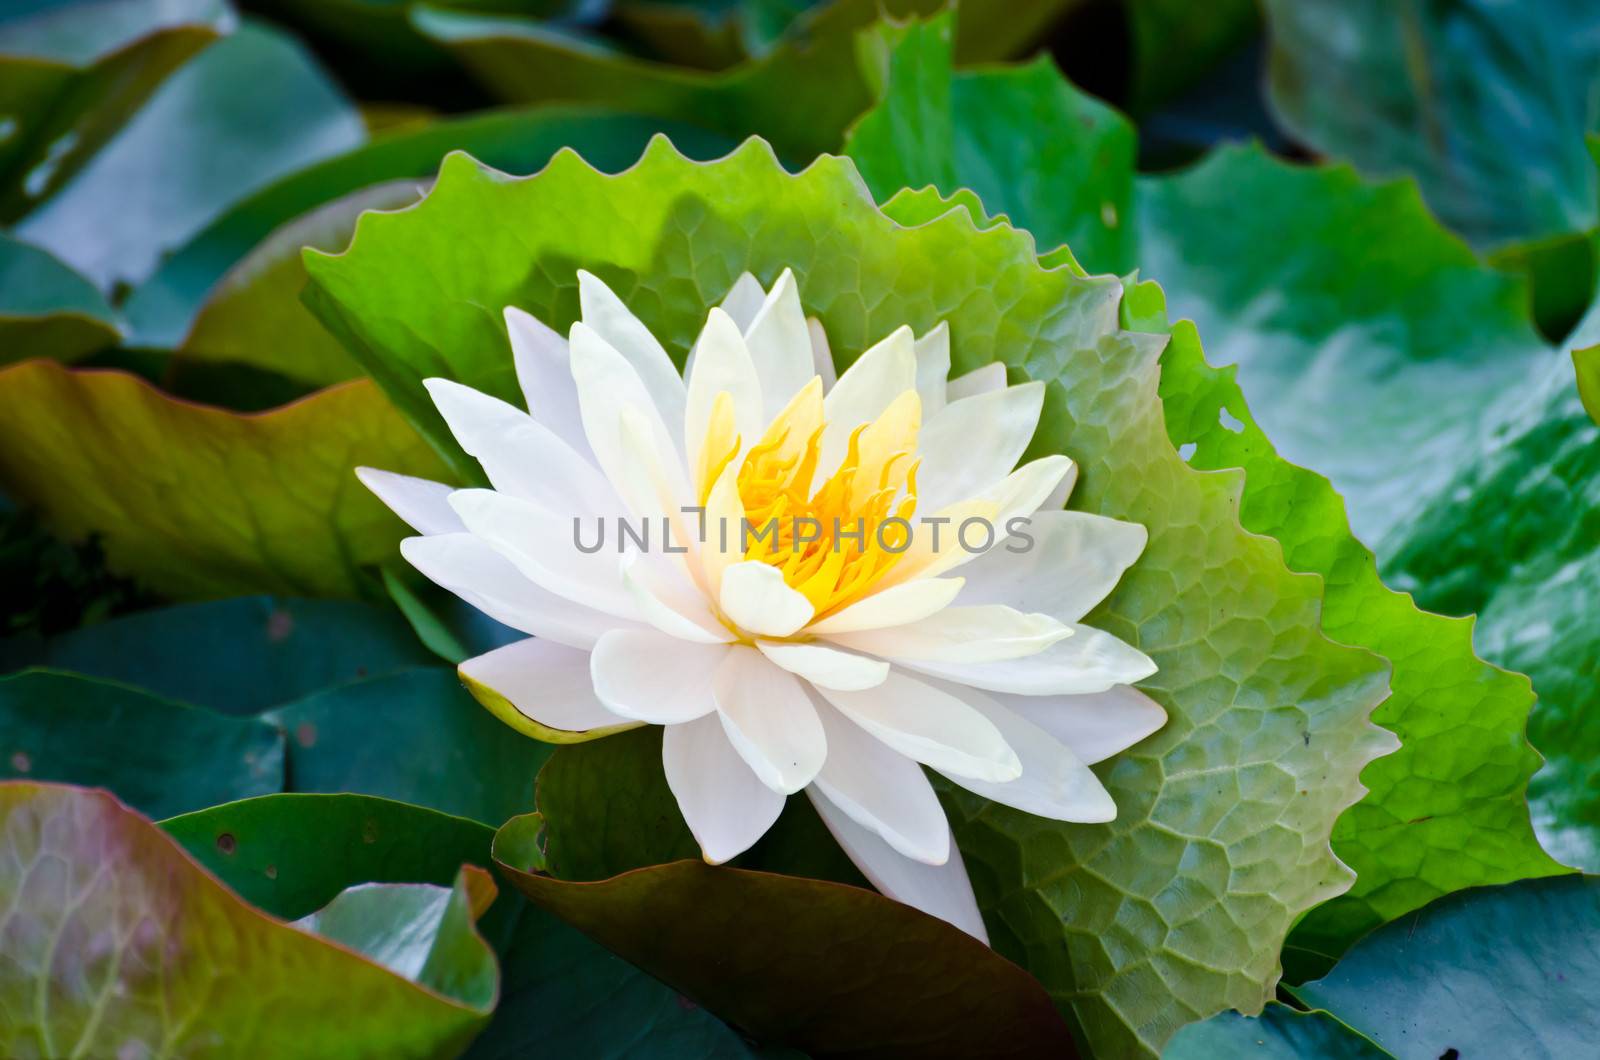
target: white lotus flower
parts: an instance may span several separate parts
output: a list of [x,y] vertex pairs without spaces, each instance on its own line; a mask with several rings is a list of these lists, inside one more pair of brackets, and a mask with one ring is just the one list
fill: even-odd
[[[1117,807],[1089,767],[1159,729],[1166,713],[1129,685],[1156,671],[1148,656],[1081,621],[1143,551],[1147,532],[1139,525],[1061,509],[1076,473],[1066,456],[1047,456],[1016,468],[1041,416],[1043,384],[1009,385],[998,363],[949,382],[949,335],[943,324],[918,340],[903,326],[863,353],[837,382],[822,328],[804,317],[794,277],[786,270],[768,293],[747,273],[709,315],[683,379],[659,342],[598,278],[579,272],[582,317],[567,341],[520,309],[504,310],[527,412],[443,378],[426,384],[461,447],[480,461],[493,489],[464,489],[364,468],[361,480],[422,535],[402,542],[403,555],[426,576],[528,638],[463,663],[459,672],[482,701],[516,728],[551,741],[583,740],[644,724],[664,725],[664,774],[707,861],[718,864],[746,850],[775,822],[789,794],[804,790],[842,847],[880,891],[986,937],[950,828],[922,766],[990,799],[1059,821],[1109,822]],[[776,518],[776,536],[744,545],[742,518],[758,532]],[[619,555],[616,517],[635,529]],[[613,536],[592,552],[602,520]]]

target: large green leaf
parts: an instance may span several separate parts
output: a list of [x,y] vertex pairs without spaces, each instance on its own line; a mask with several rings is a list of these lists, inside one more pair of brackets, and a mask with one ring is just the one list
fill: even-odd
[[1144,523],[1152,535],[1146,554],[1092,621],[1150,653],[1162,670],[1147,686],[1172,714],[1167,729],[1100,771],[1122,810],[1115,825],[1063,825],[966,800],[956,823],[999,947],[1022,961],[1083,1024],[1096,1048],[1117,1053],[1153,1052],[1181,1022],[1229,1007],[1257,1009],[1272,992],[1281,938],[1300,911],[1349,887],[1351,876],[1327,849],[1333,818],[1359,794],[1355,774],[1388,743],[1366,718],[1386,689],[1384,662],[1321,637],[1319,582],[1288,572],[1275,543],[1246,533],[1237,522],[1238,476],[1195,474],[1168,442],[1156,393],[1158,341],[1116,328],[1120,283],[1040,268],[1030,239],[1006,227],[979,232],[959,210],[917,227],[900,224],[876,210],[850,163],[827,156],[791,176],[759,141],[714,164],[691,163],[659,140],[632,169],[608,177],[566,152],[535,178],[511,179],[452,155],[430,195],[407,212],[365,215],[344,255],[307,254],[312,305],[416,423],[469,471],[421,388],[421,376],[443,374],[505,398],[517,398],[499,307],[517,304],[562,329],[577,316],[576,267],[602,275],[680,355],[705,316],[744,269],[771,283],[785,265],[795,268],[807,310],[821,317],[842,360],[902,323],[923,331],[948,319],[956,374],[1000,358],[1018,374],[1051,381],[1040,445],[1072,454],[1084,470],[1075,506]]
[[1021,969],[954,927],[864,888],[682,860],[643,868],[604,880],[570,884],[545,873],[544,855],[537,843],[544,821],[537,813],[511,820],[496,835],[494,854],[499,870],[529,898],[765,1043],[792,1046],[812,1055],[861,1055],[949,1057],[1073,1056],[1072,1040],[1040,986]]
[[0,221],[12,222],[50,194],[121,127],[172,70],[233,25],[233,18],[225,0],[178,0],[157,4],[133,0],[105,0],[99,3],[63,6],[0,22],[0,150]]
[[32,670],[0,679],[0,778],[31,779],[107,788],[133,808],[152,817],[165,817],[228,801],[281,791],[284,779],[284,738],[275,726],[257,719],[235,718],[158,697],[139,689],[62,672]]
[[92,284],[46,251],[0,233],[0,365],[30,357],[45,356],[67,361],[113,344],[122,336],[122,326],[115,312]]
[[380,882],[449,884],[463,863],[489,868],[492,829],[478,823],[425,808],[376,797],[353,794],[274,794],[213,807],[165,820],[161,825],[192,857],[251,904],[285,920],[303,917],[330,903],[342,890],[356,883]]
[[117,283],[137,284],[154,270],[164,251],[184,243],[226,207],[284,174],[359,145],[366,136],[359,114],[300,44],[279,30],[248,23],[194,59],[166,82],[116,137],[46,204],[26,217],[15,229],[20,236],[48,249],[106,289]]
[[1324,979],[1295,988],[1296,996],[1314,1006],[1328,1009],[1401,1060],[1435,1060],[1443,1056],[1568,1057],[1588,1055],[1594,1047],[1593,1013],[1600,1002],[1600,948],[1594,929],[1600,921],[1600,881],[1591,876],[1523,882],[1451,895],[1363,940]]
[[13,497],[39,506],[62,533],[71,538],[100,534],[110,566],[172,597],[205,597],[264,591],[308,595],[359,595],[367,589],[360,567],[389,559],[405,528],[355,480],[352,468],[365,463],[439,478],[441,470],[433,454],[369,382],[350,382],[268,413],[243,415],[176,401],[123,372],[68,371],[49,361],[30,361],[0,371],[0,403],[9,411],[0,421],[0,483]]
[[1271,100],[1281,121],[1293,134],[1323,152],[1350,159],[1369,175],[1413,174],[1434,211],[1451,227],[1480,247],[1591,228],[1596,223],[1600,184],[1584,148],[1584,133],[1600,131],[1600,9],[1588,0],[1452,0],[1446,3],[1381,0],[1265,0],[1272,40]]
[[390,610],[356,602],[254,596],[187,604],[135,613],[43,640],[0,642],[0,667],[45,666],[133,684],[169,698],[231,714],[255,714],[329,686],[437,662],[400,618]]
[[1277,1002],[1269,1003],[1259,1018],[1227,1012],[1184,1028],[1176,1034],[1163,1054],[1163,1060],[1215,1060],[1246,1057],[1262,1060],[1393,1060],[1390,1054],[1324,1010],[1299,1011]]
[[[180,345],[197,311],[215,294],[217,299],[242,296],[234,289],[258,283],[294,235],[273,239],[273,232],[286,232],[293,222],[344,196],[396,180],[430,181],[448,151],[465,150],[507,172],[531,172],[541,168],[560,147],[570,146],[601,167],[620,169],[636,158],[651,135],[665,131],[693,157],[712,157],[729,149],[733,142],[683,123],[612,113],[591,108],[546,106],[495,110],[387,134],[353,151],[302,169],[243,200],[176,251],[123,307],[139,342],[160,347]],[[212,323],[207,335],[188,344],[195,355],[205,356],[207,344],[226,343],[228,352],[248,352],[250,361],[290,371],[309,360],[331,373],[328,361],[274,348],[270,333],[256,327],[252,316]],[[249,255],[262,271],[246,277],[241,264]],[[298,311],[272,303],[271,312],[293,318]],[[302,319],[296,331],[303,337],[311,325]]]
[[[105,793],[12,781],[0,785],[0,928],[6,956],[0,975],[0,1051],[9,1056],[197,1055],[215,1052],[220,1042],[234,1055],[290,1057],[455,1055],[489,1017],[478,996],[459,1001],[407,980],[339,946],[265,916],[220,885],[162,832]],[[457,925],[463,947],[477,947],[492,964],[486,946],[468,925]]]
[[[1421,387],[1431,409],[1466,407],[1462,387],[1482,405],[1511,379],[1501,364],[1457,358],[1456,347],[1489,350],[1521,374],[1544,356],[1521,312],[1517,285],[1472,263],[1471,255],[1428,221],[1414,195],[1400,186],[1364,188],[1347,169],[1292,169],[1253,149],[1225,149],[1188,173],[1140,180],[1134,187],[1142,254],[1179,307],[1196,315],[1227,356],[1240,356],[1248,407],[1232,369],[1207,364],[1193,323],[1179,323],[1161,360],[1160,390],[1168,433],[1195,469],[1246,471],[1239,513],[1246,529],[1278,539],[1291,569],[1321,575],[1325,586],[1324,629],[1335,639],[1375,651],[1393,661],[1392,693],[1373,719],[1402,737],[1402,750],[1375,762],[1361,775],[1369,793],[1334,829],[1334,849],[1359,875],[1353,889],[1303,920],[1291,949],[1299,975],[1323,966],[1365,931],[1451,890],[1559,871],[1536,843],[1523,798],[1538,759],[1521,735],[1533,699],[1525,680],[1485,664],[1473,654],[1470,623],[1424,613],[1379,581],[1373,555],[1352,533],[1344,502],[1324,478],[1280,458],[1273,444],[1286,438],[1318,466],[1346,451],[1365,451],[1372,466],[1340,485],[1361,497],[1363,480],[1386,492],[1394,432],[1349,428],[1385,405],[1393,418],[1431,424],[1414,406],[1402,417],[1384,379],[1396,372],[1412,380],[1405,402]],[[1009,212],[1012,187],[1050,186],[1049,158],[1099,155],[1102,133],[1075,120],[1078,105],[1010,119],[999,105],[982,112],[1017,145],[1010,159],[1029,175],[995,174],[984,206]],[[948,52],[930,25],[906,35],[921,83],[949,76]],[[1126,307],[1131,327],[1168,332],[1161,290],[1150,283],[1135,289]],[[1020,75],[1001,71],[964,76],[970,94],[1007,100]],[[899,143],[919,139],[919,112],[898,107],[891,92],[874,121],[897,124]],[[1126,170],[1107,169],[1074,195],[1126,196]],[[1454,416],[1456,450],[1466,449],[1480,411]],[[897,213],[937,214],[940,207],[900,196],[890,204]],[[1444,482],[1458,451],[1439,455],[1439,467],[1422,469],[1429,481]],[[1275,411],[1271,442],[1251,414],[1263,405]],[[1326,439],[1337,416],[1350,436]],[[1365,375],[1345,370],[1353,357],[1365,359]],[[1059,81],[1042,100],[1074,91]],[[1074,185],[1082,173],[1070,168],[1059,181]],[[857,140],[852,148],[876,152],[877,144]],[[910,182],[939,178],[919,171]]]
[[549,745],[515,737],[464,690],[453,670],[433,668],[402,672],[327,689],[270,713],[288,735],[291,789],[303,792],[352,791],[411,803],[495,825],[534,808],[534,780],[550,751]]

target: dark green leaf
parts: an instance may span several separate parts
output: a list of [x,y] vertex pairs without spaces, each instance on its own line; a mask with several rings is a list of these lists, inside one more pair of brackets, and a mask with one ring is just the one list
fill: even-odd
[[1274,1001],[1268,1004],[1260,1017],[1246,1017],[1234,1012],[1223,1013],[1178,1031],[1162,1055],[1164,1060],[1312,1060],[1384,1060],[1392,1056],[1327,1012],[1319,1010],[1301,1012]]
[[121,337],[122,325],[113,310],[94,286],[47,252],[0,233],[0,365],[30,357],[53,357],[65,362],[115,343]]
[[59,672],[33,670],[0,679],[0,777],[58,782],[109,789],[130,806],[152,817],[167,817],[223,802],[282,791],[284,776],[284,740],[275,726],[261,720],[231,717],[161,698],[136,688]]

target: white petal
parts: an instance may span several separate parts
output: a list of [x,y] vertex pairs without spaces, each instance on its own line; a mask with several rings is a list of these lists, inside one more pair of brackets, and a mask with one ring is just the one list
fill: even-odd
[[[966,501],[941,509],[930,519],[919,517],[911,548],[884,579],[893,585],[915,578],[932,578],[967,564],[999,546],[1019,518],[1030,516],[1075,465],[1065,456],[1051,455],[1026,463],[1002,481]],[[949,526],[936,539],[929,524],[935,519],[943,519]],[[942,545],[937,551],[928,548],[930,540]]]
[[[743,332],[748,332],[750,326],[766,300],[766,291],[755,277],[747,271],[740,274],[719,305]],[[685,379],[690,374],[685,370]]]
[[1053,512],[1064,508],[1076,484],[1078,477],[1078,466],[1074,463],[1067,473],[1039,506],[1039,510],[1043,512]]
[[460,676],[496,692],[522,715],[542,727],[572,734],[629,728],[636,724],[607,710],[596,697],[591,680],[589,653],[539,638],[532,638],[503,646],[488,653],[464,661],[459,668]]
[[685,390],[683,378],[662,346],[644,325],[600,279],[583,270],[578,270],[581,319],[632,365],[664,423],[675,425],[682,422],[685,404]]
[[947,402],[952,402],[1003,388],[1007,385],[1006,366],[1000,362],[992,362],[950,381],[946,393]]
[[763,641],[756,641],[756,647],[775,664],[817,686],[848,691],[858,691],[876,686],[886,679],[890,668],[887,662],[820,644],[803,644]]
[[825,391],[831,390],[837,381],[837,375],[825,329],[816,317],[807,318],[807,325],[812,351],[814,373],[822,379]]
[[683,450],[693,465],[699,466],[701,448],[705,440],[713,403],[719,391],[729,393],[733,402],[734,420],[743,445],[747,448],[758,440],[766,422],[763,412],[762,386],[752,356],[736,324],[720,308],[713,308],[696,343],[696,359],[688,385],[687,409],[684,420]]
[[1032,439],[1040,417],[1044,394],[1044,384],[1032,382],[955,401],[924,422],[918,443],[919,466],[917,503],[920,509],[934,511],[976,495],[1009,475]]
[[681,410],[671,433],[636,370],[593,329],[580,322],[573,325],[571,336],[571,370],[576,386],[584,429],[599,466],[614,485],[626,481],[631,459],[622,439],[622,407],[632,407],[646,421],[652,443],[668,464],[676,496],[687,496],[687,477],[678,451],[677,426],[682,424]]
[[813,781],[826,756],[826,742],[821,723],[803,686],[796,677],[772,664],[752,648],[737,646],[728,649],[714,677],[715,704],[729,741],[766,786],[789,795]]
[[934,866],[914,861],[900,854],[881,838],[852,820],[813,785],[807,792],[822,819],[841,847],[869,881],[885,895],[949,923],[988,945],[988,938],[959,849],[951,842],[949,859],[942,865]]
[[471,533],[508,559],[524,577],[558,596],[624,618],[637,618],[637,607],[622,583],[616,555],[603,548],[588,554],[578,548],[578,528],[581,521],[577,516],[559,515],[539,504],[493,490],[469,489],[452,492],[449,502]]
[[696,586],[686,585],[676,569],[666,568],[637,553],[622,557],[621,572],[624,585],[633,595],[643,620],[669,636],[688,641],[711,644],[732,642],[736,637],[721,624]]
[[913,336],[910,328],[903,326],[863,353],[826,395],[824,405],[826,424],[823,434],[816,481],[824,480],[835,471],[845,456],[850,435],[857,427],[875,420],[901,393],[916,388],[916,365]]
[[720,864],[747,850],[769,829],[782,812],[786,797],[763,784],[735,751],[715,716],[706,716],[690,722],[666,726],[663,736],[663,762],[666,778],[685,820],[709,864]]
[[772,288],[754,319],[745,329],[745,338],[760,379],[760,388],[764,403],[763,424],[782,412],[792,398],[814,375],[811,339],[792,271],[785,269]]
[[355,472],[360,481],[400,518],[421,534],[430,535],[462,532],[465,528],[448,502],[448,497],[455,487],[429,480],[366,467],[358,467]]
[[1085,823],[1101,823],[1116,819],[1116,804],[1094,773],[1064,744],[1034,724],[973,689],[946,687],[993,722],[1023,762],[1021,776],[1006,783],[992,783],[946,773],[954,782],[986,798],[1049,819]]
[[946,406],[950,359],[949,329],[947,323],[942,321],[914,343],[917,364],[916,383],[925,423]]
[[856,823],[874,832],[902,855],[932,865],[944,864],[951,852],[950,830],[938,799],[921,766],[882,743],[824,703],[817,706],[827,739],[827,759],[813,784]]
[[572,377],[568,344],[563,337],[527,313],[514,307],[505,307],[504,316],[513,353],[514,368],[530,416],[548,428],[590,463],[597,463],[583,428],[576,388]]
[[944,771],[1000,782],[1014,779],[1020,774],[1021,762],[997,729],[982,714],[951,694],[893,669],[883,684],[869,690],[854,692],[819,689],[824,698],[857,724],[901,754]]
[[883,589],[814,623],[806,629],[808,633],[829,635],[905,624],[925,618],[947,607],[962,590],[963,578],[922,578]]
[[403,539],[399,548],[403,557],[425,576],[497,621],[531,635],[587,651],[607,631],[618,628],[637,628],[634,623],[566,600],[534,584],[488,544],[465,532]]
[[995,694],[994,699],[1067,745],[1081,761],[1092,765],[1132,746],[1162,728],[1167,720],[1167,712],[1147,695],[1128,685],[1119,685],[1103,692],[1080,695],[1042,697]]
[[1021,658],[982,663],[945,663],[934,660],[908,661],[902,664],[910,669],[980,689],[1034,696],[1075,695],[1102,692],[1115,685],[1135,683],[1156,673],[1156,664],[1147,656],[1104,631],[1076,624],[1072,635],[1037,654]]
[[423,384],[456,440],[468,454],[475,456],[493,447],[500,437],[529,420],[528,414],[509,403],[449,379],[437,377],[423,379]]
[[730,565],[722,573],[720,601],[723,612],[742,629],[761,636],[786,637],[800,630],[812,617],[814,609],[805,596],[785,583],[782,572],[775,567],[757,560],[747,560]]
[[1021,610],[1044,612],[1064,622],[1077,622],[1110,593],[1125,572],[1143,551],[1149,535],[1143,526],[1082,512],[1068,511],[1042,511],[1033,515],[1018,535],[961,568],[967,583],[962,596],[962,603],[1006,603]]
[[831,635],[829,640],[847,648],[895,660],[933,660],[943,663],[971,663],[988,662],[1036,654],[1072,634],[1072,628],[1046,615],[1025,613],[1003,605],[950,606],[927,618],[900,626]]
[[733,565],[743,561],[744,551],[741,546],[745,513],[737,485],[739,465],[731,461],[723,470],[711,489],[704,506],[703,519],[703,540],[699,541],[702,574],[701,583],[711,599],[721,601],[724,573]]
[[721,645],[696,644],[678,640],[653,630],[610,632],[599,639],[591,657],[591,674],[598,699],[615,714],[653,724],[676,724],[693,720],[714,710],[713,676],[729,649]]

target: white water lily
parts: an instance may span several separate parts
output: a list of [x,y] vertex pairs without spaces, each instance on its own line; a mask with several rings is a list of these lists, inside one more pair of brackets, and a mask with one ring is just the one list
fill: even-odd
[[[516,728],[549,741],[585,740],[643,724],[664,725],[664,774],[707,861],[721,863],[745,851],[774,823],[789,795],[803,790],[856,866],[884,893],[986,938],[960,854],[924,766],[981,795],[1037,815],[1072,822],[1109,822],[1117,807],[1089,766],[1139,741],[1165,723],[1164,710],[1131,686],[1157,669],[1142,652],[1081,622],[1144,549],[1142,526],[1061,508],[1077,474],[1069,458],[1052,455],[1017,466],[1041,416],[1043,384],[1008,385],[1000,364],[949,381],[949,335],[943,324],[918,339],[903,326],[870,348],[837,380],[822,327],[804,316],[794,276],[785,270],[768,293],[747,273],[709,315],[682,376],[654,336],[597,277],[579,272],[582,318],[566,340],[521,310],[504,310],[527,412],[443,378],[427,381],[437,407],[462,448],[480,461],[493,489],[467,489],[361,468],[364,483],[422,535],[402,542],[403,555],[426,576],[528,638],[464,662],[459,671],[478,698]],[[597,529],[622,517],[636,533],[593,550]],[[750,541],[745,524],[776,527],[775,536]]]

